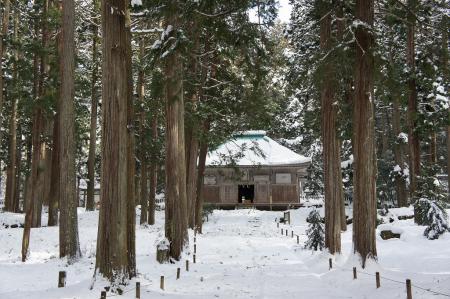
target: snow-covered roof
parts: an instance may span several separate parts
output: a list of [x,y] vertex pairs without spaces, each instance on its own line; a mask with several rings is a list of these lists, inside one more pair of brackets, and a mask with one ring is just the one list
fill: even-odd
[[289,165],[306,163],[311,161],[310,158],[298,154],[284,146],[283,146],[267,136],[265,131],[245,131],[235,134],[231,139],[214,150],[208,153],[206,161],[207,166],[217,166],[236,165],[241,166],[264,165]]

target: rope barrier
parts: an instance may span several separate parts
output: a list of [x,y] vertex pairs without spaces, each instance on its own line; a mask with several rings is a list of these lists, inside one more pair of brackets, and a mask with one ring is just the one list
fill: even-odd
[[[415,284],[412,284],[410,285],[418,289],[432,293],[436,295],[441,295],[450,298],[450,294],[448,294],[433,290],[430,288],[426,288],[419,286]],[[381,279],[404,285],[406,283],[394,279],[382,276],[381,275]],[[365,272],[357,270],[358,273],[364,274],[370,276],[375,276],[375,275]],[[350,270],[342,268],[343,267],[337,267],[339,268],[346,271],[350,271]]]
[[[131,287],[130,289],[124,290],[123,290],[121,294],[119,293],[114,294],[110,294],[106,296],[107,298],[112,297],[120,296],[126,293],[128,293],[132,291],[136,290],[136,287]],[[152,283],[147,283],[149,284],[140,284],[140,288],[141,288],[153,285]],[[165,278],[170,278],[172,275],[168,276]],[[177,276],[173,276],[174,278],[175,277]],[[179,278],[175,278],[177,279]]]
[[[439,292],[441,291],[437,291],[430,289],[432,288],[425,288],[415,284],[411,283],[411,286],[420,290],[431,293],[435,295],[439,295],[450,298],[450,294]],[[380,278],[389,281],[399,284],[405,285],[405,282],[400,281],[387,277],[380,275]],[[356,270],[356,272],[362,274],[374,277],[376,277],[376,275],[372,274],[362,271]],[[334,268],[339,269],[345,271],[353,272],[353,268],[352,270],[336,266]],[[284,226],[287,226],[291,228],[293,226],[284,224]],[[297,236],[302,235],[306,235],[304,234],[297,234]],[[450,278],[443,280],[446,281],[450,279]]]
[[[448,294],[433,290],[430,288],[426,288],[419,286],[415,284],[412,284],[410,285],[418,289],[438,295],[444,296],[450,298],[450,294]],[[405,285],[405,282],[393,279],[388,277],[382,276],[380,274],[380,278],[385,280],[393,282],[399,284]],[[358,270],[355,271],[358,273],[363,274],[369,276],[376,277],[376,275],[362,271]],[[349,272],[353,272],[353,268],[352,270],[344,268],[339,266],[335,266],[336,269],[338,269]]]
[[[438,295],[450,298],[450,294],[448,294],[433,290],[430,288],[425,288],[418,285],[414,284],[411,283],[411,286],[420,290],[431,293],[431,294]],[[406,283],[404,282],[380,275],[380,279],[403,285]],[[135,288],[137,287],[133,287],[131,288],[123,291],[122,294],[112,294],[105,296],[108,297],[114,297],[119,296],[137,289]],[[335,266],[335,269],[339,269],[345,271],[352,272],[356,270],[352,269],[347,269],[339,266]],[[355,271],[358,273],[363,274],[369,276],[376,277],[376,275],[362,271],[358,270]],[[139,286],[141,287],[151,286],[153,284],[144,284]],[[277,222],[277,229],[279,226],[279,222]],[[289,223],[289,227],[292,228],[292,227]],[[287,228],[286,230],[286,235],[287,233]],[[292,229],[292,233],[293,235],[293,231]],[[445,281],[449,279],[444,280]]]

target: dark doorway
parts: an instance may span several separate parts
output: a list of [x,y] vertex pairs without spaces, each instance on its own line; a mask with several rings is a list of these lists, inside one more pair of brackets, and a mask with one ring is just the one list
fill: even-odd
[[254,185],[238,185],[238,202],[241,203],[245,200],[247,201],[250,200],[253,204],[254,196]]

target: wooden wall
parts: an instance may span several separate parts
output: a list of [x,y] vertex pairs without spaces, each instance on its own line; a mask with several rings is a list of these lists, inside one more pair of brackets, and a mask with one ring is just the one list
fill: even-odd
[[254,185],[255,190],[254,203],[260,204],[269,203],[272,196],[272,203],[299,203],[299,198],[301,190],[299,190],[299,181],[305,182],[306,178],[306,171],[308,164],[293,166],[281,166],[271,167],[269,166],[241,167],[237,169],[221,167],[210,167],[205,170],[204,199],[205,203],[213,203],[238,204],[238,185]]

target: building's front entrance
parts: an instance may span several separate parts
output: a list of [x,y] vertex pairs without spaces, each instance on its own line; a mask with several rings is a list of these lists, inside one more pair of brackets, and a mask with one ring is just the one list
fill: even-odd
[[238,185],[238,202],[241,203],[242,203],[245,201],[245,203],[251,202],[252,204],[254,200],[255,190],[254,185]]

